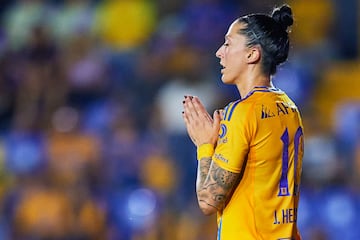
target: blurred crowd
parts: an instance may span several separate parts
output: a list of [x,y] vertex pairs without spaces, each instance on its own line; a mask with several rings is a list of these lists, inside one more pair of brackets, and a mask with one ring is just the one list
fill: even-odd
[[[19,0],[2,2],[0,11],[0,240],[204,240],[215,239],[216,233],[215,217],[204,217],[198,209],[195,193],[196,151],[185,130],[181,115],[183,95],[198,95],[211,113],[239,97],[234,87],[222,85],[220,78],[220,64],[214,53],[222,43],[228,26],[236,17],[253,12],[270,13],[273,7],[285,2],[276,0],[102,0]],[[280,67],[274,79],[274,84],[288,93],[300,107],[304,119],[306,142],[298,222],[305,240],[360,239],[357,217],[360,213],[360,124],[359,4],[357,0],[304,0],[287,2],[293,7],[295,22],[290,36],[292,44],[289,61]]]

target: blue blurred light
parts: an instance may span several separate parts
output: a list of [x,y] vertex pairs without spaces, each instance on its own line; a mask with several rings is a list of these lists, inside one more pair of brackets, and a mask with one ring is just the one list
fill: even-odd
[[157,203],[155,194],[150,190],[145,188],[141,188],[133,191],[129,195],[127,203],[127,217],[131,226],[135,228],[146,228],[150,226],[153,221],[156,214],[156,203]]

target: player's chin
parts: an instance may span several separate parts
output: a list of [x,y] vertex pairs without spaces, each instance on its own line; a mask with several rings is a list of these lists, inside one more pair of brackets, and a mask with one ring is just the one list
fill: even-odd
[[221,79],[224,84],[230,84],[228,85],[233,84],[231,80],[231,78],[230,80],[227,76],[223,75],[222,74]]

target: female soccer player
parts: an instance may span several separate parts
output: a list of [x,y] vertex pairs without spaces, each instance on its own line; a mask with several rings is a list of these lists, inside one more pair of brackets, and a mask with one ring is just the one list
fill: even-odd
[[184,108],[183,117],[189,136],[197,147],[198,169],[196,188],[199,206],[206,215],[217,213],[218,219],[218,239],[225,240],[281,240],[297,240],[301,238],[297,228],[297,212],[299,200],[299,189],[302,165],[303,149],[303,126],[298,108],[286,94],[273,86],[271,78],[275,73],[278,65],[287,60],[289,47],[288,27],[293,24],[292,10],[287,4],[279,8],[275,8],[271,16],[263,14],[251,14],[238,18],[231,24],[225,37],[225,42],[216,53],[222,67],[222,81],[226,84],[235,84],[242,98],[227,105],[223,111],[215,111],[212,118],[208,113],[199,98],[187,95],[183,102]]

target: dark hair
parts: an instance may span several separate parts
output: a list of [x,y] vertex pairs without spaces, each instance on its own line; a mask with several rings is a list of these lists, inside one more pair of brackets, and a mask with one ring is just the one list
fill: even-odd
[[261,14],[250,14],[239,18],[238,21],[245,24],[245,28],[240,31],[240,33],[245,35],[248,40],[247,46],[260,45],[262,50],[262,68],[264,73],[272,75],[276,73],[276,67],[287,60],[289,49],[289,44],[288,27],[293,24],[292,10],[288,5],[284,5],[279,8],[274,9],[271,15]]

